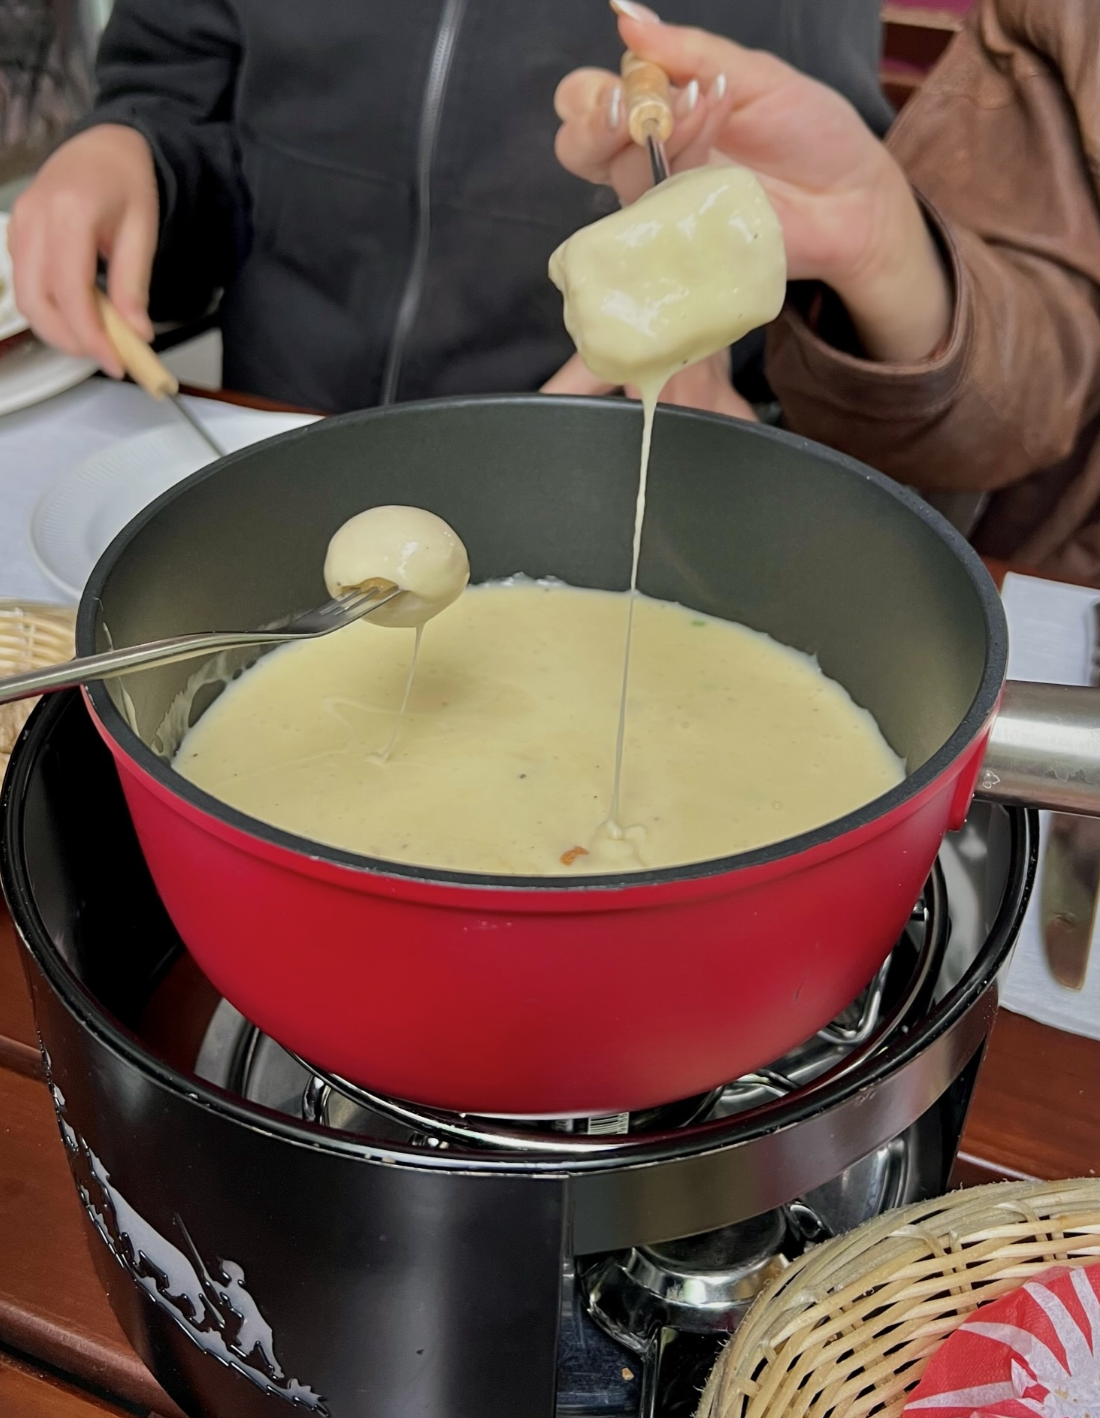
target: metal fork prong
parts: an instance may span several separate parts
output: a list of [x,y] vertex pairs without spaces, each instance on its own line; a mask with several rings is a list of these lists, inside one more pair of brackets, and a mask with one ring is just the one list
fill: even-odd
[[[394,588],[388,591],[379,586],[368,586],[331,598],[317,607],[292,617],[284,623],[281,629],[291,635],[309,636],[328,633],[351,623],[369,611],[385,604],[401,593],[401,588]],[[277,632],[280,627],[273,627]]]
[[334,621],[342,623],[357,613],[361,596],[357,594],[332,598],[321,605],[293,618],[288,624],[295,627],[304,621],[313,625],[323,621]]
[[[358,615],[366,606],[379,599],[382,593],[382,588],[376,586],[357,589],[344,595],[334,598],[332,603],[336,614],[347,616]],[[394,592],[390,592],[388,597],[392,597]]]
[[333,599],[331,603],[333,616],[343,622],[357,618],[369,608],[373,609],[388,602],[401,593],[400,587],[386,591],[380,587],[359,588],[345,595]]

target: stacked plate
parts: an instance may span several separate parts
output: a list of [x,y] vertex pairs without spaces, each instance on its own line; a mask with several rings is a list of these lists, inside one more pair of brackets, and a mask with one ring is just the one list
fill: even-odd
[[19,339],[29,331],[28,323],[15,307],[11,263],[7,242],[8,215],[0,212],[0,416],[30,406],[78,384],[95,372],[97,365],[93,360],[75,358],[52,349],[31,336]]

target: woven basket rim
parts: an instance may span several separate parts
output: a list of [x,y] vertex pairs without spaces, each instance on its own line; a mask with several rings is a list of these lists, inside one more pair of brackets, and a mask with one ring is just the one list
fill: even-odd
[[[0,677],[44,667],[71,658],[75,652],[76,606],[33,600],[0,597]],[[26,700],[0,705],[0,780],[4,776],[9,758],[17,738],[37,701]]]
[[765,1286],[717,1362],[702,1397],[697,1418],[881,1418],[897,1418],[936,1349],[978,1306],[1016,1288],[1028,1278],[1060,1264],[1081,1265],[1100,1262],[1100,1177],[1087,1177],[1049,1182],[1001,1182],[965,1189],[889,1212],[807,1251]]

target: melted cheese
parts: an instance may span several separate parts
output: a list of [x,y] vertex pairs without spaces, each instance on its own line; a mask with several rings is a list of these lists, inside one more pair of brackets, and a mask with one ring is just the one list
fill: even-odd
[[593,842],[594,826],[606,812],[619,700],[625,595],[524,582],[470,588],[425,639],[401,737],[389,763],[379,763],[404,691],[413,639],[361,622],[329,637],[285,647],[265,657],[223,693],[186,735],[174,764],[188,780],[249,815],[300,835],[373,857],[459,871],[545,875],[672,866],[745,851],[817,827],[875,798],[901,780],[902,768],[870,716],[808,658],[748,629],[641,596],[637,600],[621,799],[632,837],[616,858]]
[[576,232],[553,253],[549,273],[563,294],[565,324],[589,370],[616,384],[634,385],[655,399],[673,373],[722,349],[778,316],[785,296],[786,262],[781,226],[758,179],[750,170],[733,166],[708,166],[679,174],[647,192],[633,204]]
[[[674,373],[725,348],[778,315],[785,297],[786,261],[782,230],[758,178],[747,169],[727,165],[698,168],[669,179],[628,207],[576,232],[553,253],[549,273],[564,295],[564,322],[588,368],[605,380],[638,387],[643,405],[641,456],[632,545],[631,598],[635,595],[646,504],[649,460],[654,413],[661,390]],[[633,598],[627,609],[613,783],[609,813],[596,838],[594,852],[609,869],[640,859],[640,832],[621,823],[620,804],[634,609]]]

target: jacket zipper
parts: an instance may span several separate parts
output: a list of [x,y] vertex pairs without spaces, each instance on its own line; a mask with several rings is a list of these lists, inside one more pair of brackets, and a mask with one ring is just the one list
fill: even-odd
[[466,6],[466,0],[445,0],[434,42],[430,66],[422,103],[417,148],[416,189],[416,227],[413,254],[397,313],[384,369],[379,403],[386,405],[395,401],[407,343],[419,310],[428,258],[431,234],[431,174],[447,85],[457,38]]

